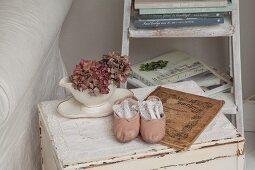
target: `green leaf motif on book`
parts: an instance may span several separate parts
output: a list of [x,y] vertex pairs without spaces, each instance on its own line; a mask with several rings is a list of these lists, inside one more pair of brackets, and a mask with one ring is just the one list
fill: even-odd
[[168,61],[159,60],[159,61],[154,62],[154,61],[149,63],[141,64],[140,67],[140,71],[152,71],[157,69],[161,69],[167,66]]

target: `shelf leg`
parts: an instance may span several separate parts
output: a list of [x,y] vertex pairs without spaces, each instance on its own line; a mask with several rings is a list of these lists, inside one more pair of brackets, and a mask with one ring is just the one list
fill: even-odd
[[[230,75],[233,79],[233,47],[232,49],[233,42],[232,37],[228,37],[229,54],[229,63]],[[231,117],[231,121],[234,126],[236,126],[236,116],[235,114],[231,114],[230,119]],[[232,94],[234,89],[232,88],[231,88],[231,92]]]
[[[124,3],[124,8],[123,21],[123,25],[122,42],[122,47],[121,54],[124,55],[129,55],[129,31],[128,33],[130,24],[131,9],[131,6],[132,0],[125,0]],[[127,88],[127,83],[121,83],[120,86],[122,88]]]
[[241,62],[240,43],[240,32],[239,9],[239,0],[235,0],[231,2],[233,3],[232,19],[232,24],[234,25],[235,29],[235,30],[234,34],[232,38],[233,58],[233,68],[234,86],[235,102],[237,106],[238,110],[236,117],[237,130],[243,135],[244,135],[243,115],[243,108],[242,89],[241,69]]

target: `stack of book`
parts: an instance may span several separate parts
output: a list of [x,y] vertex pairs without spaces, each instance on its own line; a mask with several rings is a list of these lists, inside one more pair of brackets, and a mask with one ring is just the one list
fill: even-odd
[[134,23],[135,28],[164,28],[171,27],[192,26],[201,26],[221,24],[224,23],[224,15],[226,15],[232,11],[232,4],[230,0],[135,0],[134,5],[135,10],[133,15]]
[[198,59],[184,52],[180,51],[174,51],[159,56],[147,61],[140,63],[136,65],[132,66],[132,75],[130,79],[129,78],[129,83],[135,85],[135,83],[132,83],[132,77],[147,86],[163,85],[173,83],[185,81],[189,81],[193,80],[205,91],[207,95],[213,96],[224,91],[228,91],[232,85],[232,81],[230,77],[225,73],[220,72],[212,67],[207,65]]

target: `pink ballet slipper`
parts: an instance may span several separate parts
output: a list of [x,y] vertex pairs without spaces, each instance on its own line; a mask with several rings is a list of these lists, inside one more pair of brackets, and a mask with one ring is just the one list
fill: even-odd
[[[120,117],[114,110],[113,125],[113,132],[115,136],[118,141],[123,143],[128,142],[134,139],[138,136],[139,132],[140,124],[140,116],[138,112],[136,111],[134,116],[130,118],[124,118]],[[132,96],[128,96],[115,102],[115,105],[121,104],[125,101],[127,101],[131,103],[132,105],[136,106],[137,104],[138,99],[136,97]]]
[[[158,143],[165,135],[166,117],[164,113],[163,114],[163,109],[159,112],[160,118],[147,120],[142,116],[141,115],[140,133],[144,141],[148,143]],[[151,96],[146,99],[148,100],[155,100],[159,101],[161,100],[157,97],[155,96]]]

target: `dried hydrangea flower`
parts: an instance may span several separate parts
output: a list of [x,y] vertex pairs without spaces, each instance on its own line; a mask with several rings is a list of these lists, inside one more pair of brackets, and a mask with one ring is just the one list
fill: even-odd
[[82,59],[80,62],[75,68],[72,75],[71,74],[70,79],[74,88],[80,91],[84,91],[87,90],[90,95],[94,95],[95,96],[101,94],[108,94],[110,90],[108,87],[112,82],[111,81],[111,76],[106,65],[103,64],[95,61],[87,60]]
[[129,75],[131,71],[131,67],[129,61],[129,57],[127,56],[122,56],[120,53],[116,52],[111,52],[106,55],[103,55],[102,60],[99,61],[87,60],[82,59],[78,65],[76,65],[72,75],[71,74],[70,79],[74,88],[80,91],[84,91],[87,90],[87,91],[90,95],[94,95],[94,96],[102,94],[108,94],[110,90],[109,85],[113,83],[113,82],[117,84],[126,82]]
[[107,65],[108,69],[108,70],[111,74],[111,76],[112,80],[116,82],[117,84],[126,82],[129,75],[131,71],[131,66],[129,61],[129,57],[125,55],[123,56],[118,52],[110,52],[106,55],[103,55],[101,62],[102,63]]

